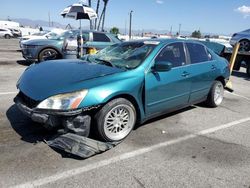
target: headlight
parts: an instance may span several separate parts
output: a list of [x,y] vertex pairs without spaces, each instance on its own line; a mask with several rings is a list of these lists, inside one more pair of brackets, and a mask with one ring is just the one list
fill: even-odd
[[56,95],[48,98],[41,102],[37,107],[37,108],[42,109],[47,109],[60,110],[77,109],[80,104],[87,94],[88,90],[84,90],[80,91],[71,93]]

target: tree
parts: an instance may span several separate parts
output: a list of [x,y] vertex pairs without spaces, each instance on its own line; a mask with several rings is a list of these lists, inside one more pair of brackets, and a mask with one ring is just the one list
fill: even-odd
[[102,24],[102,28],[101,29],[103,32],[104,28],[105,20],[106,12],[106,8],[109,0],[103,0],[104,5],[103,8],[101,15],[99,19],[98,27],[97,30],[100,30],[101,22]]
[[113,27],[112,29],[111,27],[110,33],[117,35],[119,34],[119,29],[117,27]]
[[[90,28],[92,31],[93,27],[93,23],[91,19],[90,21]],[[88,0],[88,4],[90,8],[92,4],[91,0]]]
[[197,30],[195,30],[192,34],[191,37],[196,38],[201,38],[201,34],[200,30],[195,31]]
[[[97,0],[97,3],[96,12],[98,16],[99,14],[100,0]],[[94,29],[97,29],[97,23],[98,19],[95,19],[95,25]]]

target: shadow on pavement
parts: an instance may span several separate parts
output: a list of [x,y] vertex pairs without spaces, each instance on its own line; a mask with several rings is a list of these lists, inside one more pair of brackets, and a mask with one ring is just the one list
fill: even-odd
[[250,77],[244,72],[240,72],[234,71],[233,70],[232,75],[240,78],[244,78],[245,80],[250,81]]
[[46,130],[43,126],[34,122],[29,118],[22,114],[21,110],[20,112],[16,105],[13,105],[7,110],[6,115],[13,129],[20,135],[22,140],[30,143],[34,143],[41,142],[50,138],[54,135],[55,135],[55,132]]
[[160,116],[153,118],[147,121],[142,124],[137,124],[134,129],[136,130],[136,129],[141,127],[142,126],[158,121],[159,121],[166,118],[173,116],[174,116],[183,112],[185,112],[193,109],[197,107],[193,106],[190,106],[188,107],[187,107],[183,109],[177,110],[177,111],[166,114],[164,114]]
[[28,66],[32,64],[33,62],[25,60],[19,60],[18,59],[17,64],[25,66]]

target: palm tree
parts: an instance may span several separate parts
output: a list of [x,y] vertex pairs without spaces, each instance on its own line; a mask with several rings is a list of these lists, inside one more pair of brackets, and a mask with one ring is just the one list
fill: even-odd
[[106,8],[109,0],[103,0],[104,4],[104,5],[101,15],[99,19],[98,28],[98,30],[100,30],[100,26],[102,22],[102,32],[104,30],[105,16],[106,12]]
[[[96,12],[98,16],[99,14],[100,0],[97,0],[97,3]],[[99,19],[95,19],[95,25],[94,29],[97,29],[97,20]]]
[[104,10],[102,11],[104,11],[102,25],[102,31],[104,31],[104,26],[106,13],[106,8],[109,0],[103,0],[104,2]]
[[[92,31],[93,27],[92,20],[90,20],[90,28]],[[91,6],[91,0],[88,0],[88,4],[90,8]]]

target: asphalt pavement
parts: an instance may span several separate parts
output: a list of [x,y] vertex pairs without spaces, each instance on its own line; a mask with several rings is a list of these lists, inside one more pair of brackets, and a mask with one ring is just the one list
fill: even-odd
[[[200,105],[195,105],[173,113],[151,120],[134,130],[121,144],[106,152],[84,160],[56,151],[47,146],[43,141],[53,133],[47,131],[40,125],[33,122],[19,111],[13,103],[13,99],[17,92],[15,85],[22,72],[27,68],[18,49],[18,40],[1,40],[0,41],[0,187],[98,187],[116,188],[121,187],[215,187],[250,188],[250,182],[250,80],[245,73],[244,67],[238,72],[234,72],[232,79],[235,92],[233,94],[226,92],[223,104],[217,108],[210,108]],[[8,58],[8,63],[4,62],[3,56]]]

